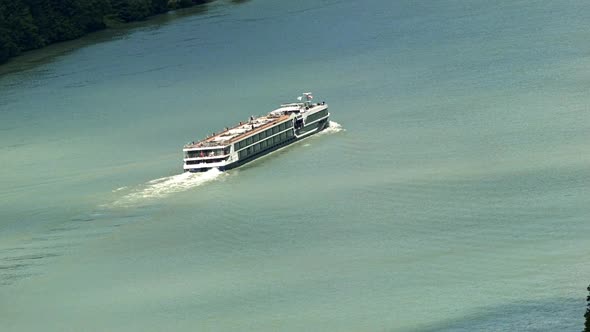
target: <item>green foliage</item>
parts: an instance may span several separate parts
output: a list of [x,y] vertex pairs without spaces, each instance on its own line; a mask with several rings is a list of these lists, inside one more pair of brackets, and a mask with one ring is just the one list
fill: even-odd
[[109,0],[1,0],[0,5],[0,62],[4,61],[9,57],[16,55],[23,51],[41,47],[54,42],[77,38],[89,32],[105,28],[103,17],[111,10]]
[[[588,296],[587,297],[587,306],[586,311],[584,316],[585,318],[585,327],[584,332],[590,332],[590,295]],[[587,290],[590,292],[590,286],[588,286]]]
[[105,28],[105,16],[125,22],[142,20],[152,15],[166,12],[172,8],[188,7],[197,4],[208,2],[203,0],[0,0],[0,63],[24,51],[41,47],[51,43],[77,38],[87,33]]
[[102,0],[21,0],[28,4],[35,24],[38,29],[40,38],[47,44],[54,42],[73,39],[81,36],[87,33],[101,29],[105,27],[103,19],[110,7],[108,1]]
[[4,61],[10,57],[18,54],[23,50],[31,49],[42,46],[43,43],[38,34],[38,28],[34,25],[32,16],[27,5],[19,1],[3,2],[0,3],[0,62]]
[[172,9],[177,9],[190,7],[194,5],[195,3],[194,4],[193,0],[170,0],[169,4],[167,5]]
[[116,14],[122,21],[127,22],[141,20],[145,18],[150,15],[150,9],[151,5],[148,0],[111,0],[112,6]]
[[179,0],[178,3],[179,8],[186,8],[192,6],[193,4],[192,0]]
[[169,1],[167,0],[151,0],[151,7],[152,13],[156,14],[163,13],[167,12],[169,10],[169,6],[168,5]]
[[9,58],[19,53],[19,49],[12,39],[10,35],[10,31],[4,28],[0,28],[0,63],[5,61]]

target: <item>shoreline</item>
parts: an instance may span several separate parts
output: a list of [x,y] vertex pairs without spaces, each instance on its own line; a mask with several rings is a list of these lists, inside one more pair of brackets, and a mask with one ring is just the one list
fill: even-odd
[[[21,67],[28,67],[28,65],[38,63],[43,63],[45,58],[57,56],[74,50],[88,44],[86,41],[77,46],[71,44],[78,44],[82,40],[91,36],[98,36],[97,40],[102,40],[105,36],[100,37],[100,34],[109,34],[114,32],[128,30],[144,24],[170,15],[174,19],[186,16],[203,13],[208,11],[209,4],[221,1],[213,0],[199,0],[191,3],[190,7],[185,4],[182,6],[178,5],[181,1],[168,1],[168,8],[164,11],[154,12],[138,19],[126,21],[118,17],[116,13],[110,13],[102,16],[101,21],[102,27],[85,32],[72,38],[61,39],[41,44],[36,47],[19,50],[8,56],[2,59],[2,53],[9,53],[11,45],[0,37],[0,75],[21,70]],[[240,4],[248,2],[250,0],[229,0],[223,2],[230,4]],[[49,50],[50,55],[36,53]],[[16,64],[17,60],[25,61],[25,63]],[[52,47],[57,49],[51,51]]]

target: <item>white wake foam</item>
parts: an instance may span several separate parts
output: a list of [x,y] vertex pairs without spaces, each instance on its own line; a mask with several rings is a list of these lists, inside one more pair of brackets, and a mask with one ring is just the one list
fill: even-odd
[[225,174],[217,169],[212,169],[202,173],[194,173],[186,172],[181,174],[155,179],[150,181],[136,189],[116,201],[112,206],[124,206],[136,204],[145,200],[162,198],[170,195],[174,193],[182,192],[214,180]]
[[124,190],[128,188],[127,186],[125,186],[112,190],[112,192],[118,192]]
[[341,132],[346,130],[338,123],[334,121],[329,121],[329,127],[325,129],[316,135],[322,135],[336,133]]
[[[214,180],[225,174],[217,169],[213,169],[202,173],[191,173],[187,172],[180,174],[151,180],[142,185],[135,188],[123,187],[118,188],[112,191],[114,193],[126,191],[131,191],[111,204],[112,207],[134,205],[150,199],[156,199],[165,197],[175,193],[182,192]],[[341,132],[346,130],[338,123],[330,120],[329,127],[311,137]]]

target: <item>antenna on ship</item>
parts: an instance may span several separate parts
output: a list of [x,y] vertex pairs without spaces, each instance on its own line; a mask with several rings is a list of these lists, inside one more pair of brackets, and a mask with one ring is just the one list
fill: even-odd
[[298,96],[298,100],[300,100],[300,101],[304,99],[305,100],[304,103],[307,107],[308,106],[313,98],[313,96],[311,92],[307,92],[302,94],[304,95],[299,97]]

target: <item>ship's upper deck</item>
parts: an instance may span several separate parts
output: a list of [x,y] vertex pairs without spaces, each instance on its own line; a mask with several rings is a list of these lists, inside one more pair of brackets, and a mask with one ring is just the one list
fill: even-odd
[[[308,100],[303,102],[283,104],[278,108],[272,111],[265,116],[257,117],[251,117],[249,121],[239,123],[231,128],[226,128],[222,131],[208,136],[204,139],[197,142],[192,142],[185,145],[183,151],[198,150],[203,150],[221,148],[225,147],[233,143],[258,132],[269,128],[290,118],[295,114],[303,114],[314,111],[316,107],[321,108],[327,107],[324,102],[315,104],[310,103],[312,93],[304,93],[304,97]],[[303,100],[300,96],[299,100]]]
[[222,131],[218,133],[214,133],[201,141],[196,142],[192,142],[184,146],[184,151],[198,149],[218,148],[226,146],[241,139],[250,135],[274,126],[275,124],[280,123],[290,118],[290,114],[280,113],[271,114],[255,118],[253,116],[248,122],[242,122],[231,128],[226,128]]

